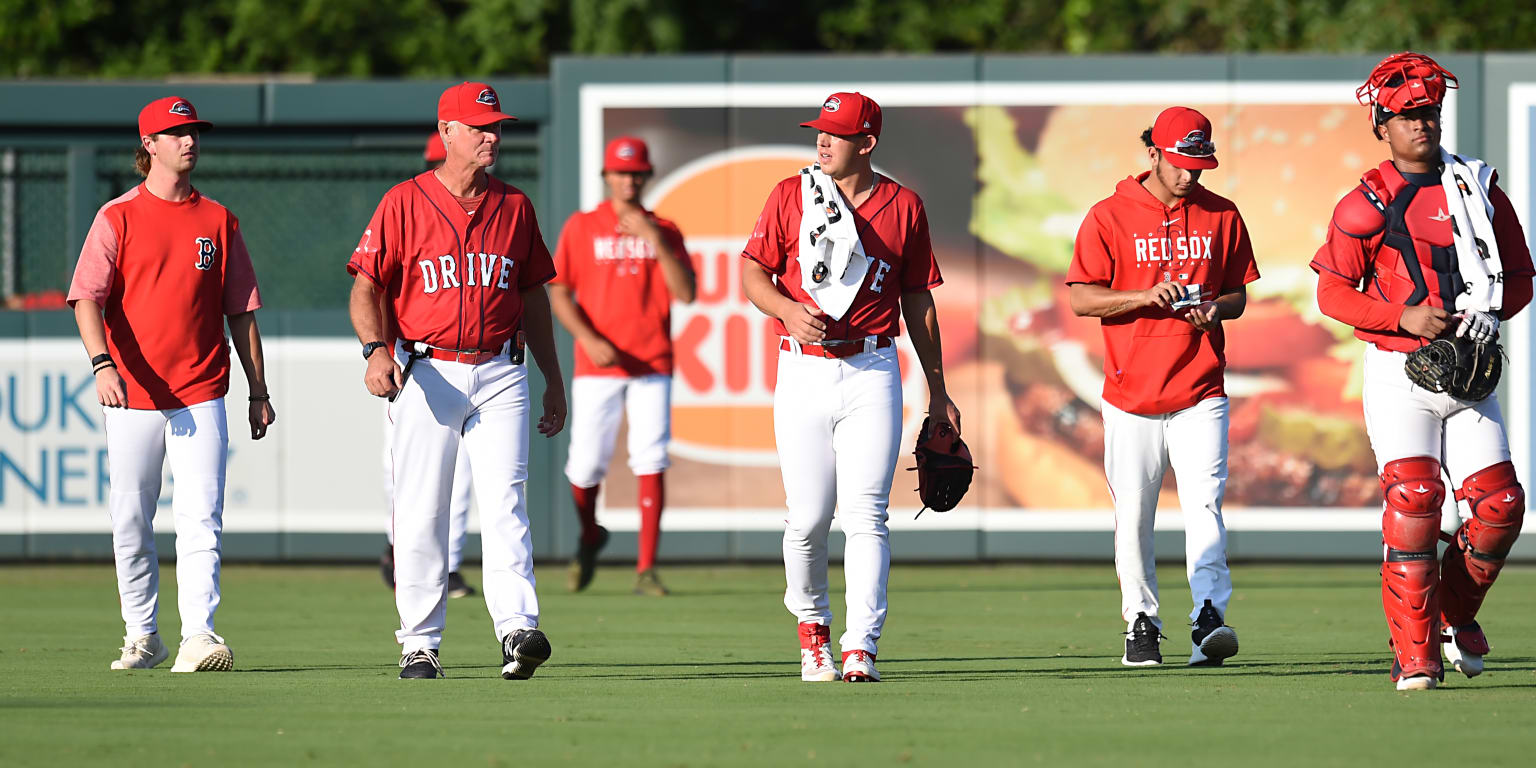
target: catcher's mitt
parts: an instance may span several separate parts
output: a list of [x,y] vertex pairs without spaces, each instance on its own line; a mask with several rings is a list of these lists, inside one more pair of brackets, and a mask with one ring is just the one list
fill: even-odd
[[975,469],[969,449],[949,422],[940,422],[935,429],[930,419],[925,418],[919,433],[915,449],[916,465],[912,470],[918,472],[918,493],[925,506],[917,515],[928,509],[944,512],[954,508],[961,500],[968,489]]
[[1463,338],[1442,338],[1433,341],[1409,354],[1405,363],[1405,373],[1413,384],[1435,393],[1444,392],[1460,400],[1477,402],[1486,398],[1495,390],[1502,373],[1502,348],[1497,342],[1476,343]]

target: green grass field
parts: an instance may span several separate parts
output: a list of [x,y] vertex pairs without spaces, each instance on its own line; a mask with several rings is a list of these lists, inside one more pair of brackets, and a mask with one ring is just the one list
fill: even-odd
[[[874,685],[800,683],[795,625],[781,605],[782,571],[772,567],[665,568],[674,596],[659,600],[628,595],[632,575],[618,567],[603,571],[589,593],[567,594],[559,567],[541,570],[544,623],[556,655],[530,682],[504,682],[485,607],[479,597],[452,601],[443,654],[448,680],[398,681],[392,598],[369,567],[234,566],[225,570],[219,629],[236,653],[236,672],[173,676],[168,663],[146,672],[109,672],[121,635],[111,566],[0,566],[0,766],[143,765],[651,765],[682,766],[811,764],[976,766],[983,765],[1374,765],[1450,759],[1469,765],[1525,765],[1536,688],[1536,568],[1508,568],[1481,616],[1494,646],[1485,675],[1470,681],[1453,672],[1439,691],[1399,695],[1387,680],[1388,655],[1374,566],[1236,566],[1237,592],[1228,619],[1239,631],[1243,651],[1223,669],[1181,667],[1189,637],[1176,618],[1168,621],[1164,668],[1121,668],[1122,627],[1111,566],[897,566],[891,577],[891,610],[878,664],[887,681]],[[1169,618],[1189,609],[1181,568],[1160,573]],[[161,599],[163,636],[179,635],[169,583]]]

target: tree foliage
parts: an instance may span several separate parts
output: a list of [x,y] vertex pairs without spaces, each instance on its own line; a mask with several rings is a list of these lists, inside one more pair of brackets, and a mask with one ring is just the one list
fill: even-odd
[[201,5],[171,0],[0,0],[0,75],[27,77],[157,77],[172,74],[304,73],[319,76],[445,76],[463,73],[536,74],[546,71],[551,55],[803,51],[920,53],[937,52],[1121,53],[1136,52],[1358,52],[1406,49],[1445,50],[1512,50],[1536,47],[1536,5],[1526,0],[1423,0],[1410,4],[1384,0],[981,0],[941,3],[930,0],[847,0],[841,3],[758,0],[712,3],[673,0],[235,0]]

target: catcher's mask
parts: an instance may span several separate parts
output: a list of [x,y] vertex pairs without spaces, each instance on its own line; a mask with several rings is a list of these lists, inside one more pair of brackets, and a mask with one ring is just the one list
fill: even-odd
[[1373,127],[1406,110],[1427,106],[1439,106],[1443,101],[1447,90],[1459,87],[1457,78],[1428,56],[1411,51],[1391,55],[1378,64],[1372,71],[1364,84],[1357,88],[1356,95],[1360,104],[1371,107],[1372,123]]

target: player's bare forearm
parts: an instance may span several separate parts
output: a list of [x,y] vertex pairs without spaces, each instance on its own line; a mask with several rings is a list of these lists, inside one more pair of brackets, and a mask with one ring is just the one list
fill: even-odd
[[577,341],[585,342],[595,337],[601,339],[600,335],[591,324],[585,313],[576,303],[569,287],[551,282],[547,287],[547,297],[551,312],[554,316]]
[[1220,320],[1232,320],[1241,317],[1246,308],[1246,286],[1242,286],[1222,294],[1214,300],[1219,312],[1218,316]]
[[943,368],[941,335],[936,310],[931,291],[923,291],[903,293],[901,299],[901,309],[906,326],[929,390],[929,414],[931,418],[950,422],[960,433],[960,413],[948,395]]
[[355,331],[360,341],[364,343],[384,340],[384,326],[382,318],[382,292],[374,282],[360,272],[355,278],[349,297],[349,315]]
[[88,356],[93,358],[107,352],[107,347],[102,309],[96,302],[89,299],[79,299],[74,306],[74,313],[80,335]]
[[564,387],[561,369],[554,342],[550,300],[543,285],[537,285],[521,291],[524,307],[522,320],[526,346],[546,381],[546,388],[557,388],[563,391]]
[[1146,291],[1128,291],[1118,290],[1095,284],[1085,283],[1074,283],[1069,286],[1069,302],[1074,313],[1079,316],[1104,318],[1115,317],[1148,306],[1149,300]]
[[696,296],[696,280],[694,272],[686,266],[684,260],[688,258],[687,252],[678,253],[667,243],[665,237],[656,237],[653,246],[665,283],[673,300],[685,304],[692,303]]
[[762,312],[771,317],[782,319],[785,311],[797,303],[781,294],[774,285],[773,279],[761,265],[751,259],[743,259],[741,279],[744,293],[750,302]]
[[228,317],[231,340],[244,370],[252,397],[265,397],[268,393],[264,369],[264,355],[259,328],[253,311],[233,315]]

